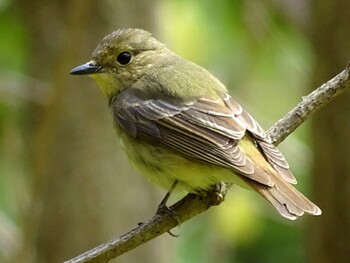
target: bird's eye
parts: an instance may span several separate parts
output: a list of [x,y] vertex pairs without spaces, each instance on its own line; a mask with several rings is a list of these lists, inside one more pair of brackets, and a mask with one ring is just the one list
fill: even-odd
[[118,62],[123,65],[125,65],[129,63],[131,59],[132,56],[131,55],[129,52],[122,52],[117,56],[117,60],[116,58],[117,62]]

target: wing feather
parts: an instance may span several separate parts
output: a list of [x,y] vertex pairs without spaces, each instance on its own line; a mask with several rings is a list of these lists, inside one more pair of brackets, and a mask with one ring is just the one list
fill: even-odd
[[254,169],[254,165],[250,159],[246,157],[244,151],[238,144],[238,140],[244,137],[247,130],[244,122],[238,117],[242,110],[238,103],[230,101],[230,108],[226,104],[219,100],[200,99],[187,102],[186,103],[172,99],[154,99],[146,100],[139,98],[133,93],[126,92],[119,95],[112,103],[116,121],[130,135],[134,137],[146,139],[152,142],[158,142],[192,158],[195,158],[204,162],[229,168],[241,174],[262,184],[272,186],[274,183],[268,173],[262,172],[261,169]]
[[[185,102],[172,98],[150,99],[143,99],[127,89],[112,100],[111,105],[116,121],[124,131],[133,137],[166,146],[190,158],[196,159],[208,164],[212,164],[231,169],[235,172],[254,189],[267,199],[285,218],[294,219],[304,214],[304,212],[317,215],[321,214],[321,210],[293,187],[288,183],[297,183],[289,169],[289,165],[277,148],[273,145],[263,129],[236,101],[227,94],[221,94],[222,100],[199,99]],[[244,151],[241,147],[242,143],[248,143]],[[272,166],[263,166],[266,161]],[[261,153],[260,157],[255,155]]]
[[272,144],[270,139],[265,132],[261,126],[252,118],[250,114],[245,111],[243,111],[241,115],[240,114],[238,118],[242,120],[242,122],[246,124],[247,129],[251,134],[256,141],[265,157],[274,168],[282,177],[285,181],[294,184],[298,182],[289,169],[289,165],[280,151]]

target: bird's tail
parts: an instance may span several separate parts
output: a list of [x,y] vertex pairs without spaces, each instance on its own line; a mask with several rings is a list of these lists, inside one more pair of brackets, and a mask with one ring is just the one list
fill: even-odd
[[292,185],[282,179],[278,174],[275,174],[270,176],[272,176],[275,183],[273,186],[267,186],[259,183],[250,179],[243,178],[252,188],[260,194],[268,201],[273,205],[282,216],[291,220],[294,220],[301,216],[305,213],[313,215],[320,215],[321,211],[319,207],[313,203],[301,193]]

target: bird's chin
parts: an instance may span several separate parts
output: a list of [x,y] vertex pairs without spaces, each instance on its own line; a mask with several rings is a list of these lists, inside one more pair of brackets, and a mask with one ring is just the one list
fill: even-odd
[[118,92],[119,88],[119,81],[111,74],[100,72],[102,73],[88,75],[95,80],[103,94],[108,97],[112,96]]

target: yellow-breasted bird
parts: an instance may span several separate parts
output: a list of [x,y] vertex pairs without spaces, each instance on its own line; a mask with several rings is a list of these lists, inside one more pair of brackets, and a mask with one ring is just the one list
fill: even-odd
[[177,187],[190,192],[206,189],[219,182],[233,182],[242,181],[260,194],[272,204],[282,216],[292,220],[304,214],[321,215],[320,209],[292,186],[296,181],[285,159],[278,149],[273,145],[263,129],[229,94],[225,86],[204,68],[180,57],[154,38],[149,32],[139,29],[119,29],[106,36],[93,53],[90,61],[73,69],[71,75],[89,75],[95,79],[106,98],[112,111],[117,132],[122,146],[131,162],[146,176],[156,183],[170,189],[177,181]]

